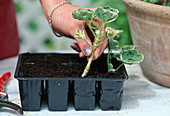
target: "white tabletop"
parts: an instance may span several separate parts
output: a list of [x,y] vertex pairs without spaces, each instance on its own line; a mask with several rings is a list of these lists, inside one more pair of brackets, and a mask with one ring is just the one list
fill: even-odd
[[[24,115],[29,116],[35,116],[33,115],[40,116],[95,116],[146,116],[170,116],[170,89],[157,85],[147,80],[143,75],[139,66],[140,65],[132,65],[130,66],[126,66],[130,79],[126,81],[125,80],[124,91],[123,102],[122,107],[120,111],[101,111],[98,107],[93,111],[75,111],[72,105],[69,105],[68,110],[68,111],[63,112],[59,112],[55,111],[55,112],[48,111],[47,105],[43,105],[41,111],[35,112],[24,112]],[[20,100],[19,96],[18,83],[16,79],[14,79],[15,66],[16,66],[17,61],[17,57],[13,57],[13,58],[6,59],[4,60],[0,60],[0,76],[4,73],[8,71],[9,71],[13,74],[10,80],[6,86],[5,90],[9,95],[9,100],[16,104],[20,105]],[[14,116],[19,114],[16,112],[7,108],[1,108],[0,111],[0,116]]]

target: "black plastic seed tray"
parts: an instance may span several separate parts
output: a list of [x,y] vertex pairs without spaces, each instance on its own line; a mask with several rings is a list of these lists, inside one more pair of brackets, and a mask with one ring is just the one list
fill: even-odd
[[19,55],[17,67],[16,68],[15,77],[19,82],[19,87],[21,102],[22,107],[24,111],[40,111],[41,109],[42,98],[45,93],[49,111],[66,111],[68,106],[69,99],[73,98],[75,110],[94,110],[96,105],[99,104],[101,110],[120,110],[122,104],[123,94],[123,87],[124,81],[128,79],[126,71],[124,67],[120,68],[118,72],[114,73],[107,73],[107,66],[105,66],[106,62],[106,57],[107,56],[103,55],[97,60],[92,63],[91,69],[87,77],[83,78],[80,76],[87,62],[86,59],[80,59],[77,54],[70,54],[48,53],[25,53]]

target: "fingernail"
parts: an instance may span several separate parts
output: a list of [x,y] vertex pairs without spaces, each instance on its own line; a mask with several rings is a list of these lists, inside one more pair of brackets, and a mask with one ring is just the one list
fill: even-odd
[[83,58],[85,56],[82,54],[80,54],[80,58]]
[[84,51],[87,56],[90,55],[91,51],[91,50],[87,45],[84,49]]
[[75,50],[78,49],[73,45],[71,45],[71,48]]
[[96,59],[98,59],[100,55],[99,53],[95,58]]

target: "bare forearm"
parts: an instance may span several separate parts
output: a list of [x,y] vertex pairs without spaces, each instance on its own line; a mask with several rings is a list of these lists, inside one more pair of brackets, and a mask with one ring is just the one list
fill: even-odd
[[50,12],[54,6],[64,1],[67,1],[65,0],[39,0],[43,9],[43,11],[47,19],[48,20]]

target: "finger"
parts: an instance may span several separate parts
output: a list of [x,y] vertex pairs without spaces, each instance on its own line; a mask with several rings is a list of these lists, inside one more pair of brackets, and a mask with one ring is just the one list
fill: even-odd
[[[75,39],[77,42],[82,52],[85,56],[90,56],[92,51],[92,48],[83,40],[79,39],[75,37]],[[78,30],[85,30],[84,33],[85,31],[86,40],[91,46],[92,44],[92,43],[85,29],[85,28],[81,29]]]
[[80,58],[84,58],[85,56],[81,51],[79,55]]
[[[105,43],[97,47],[95,52],[94,55],[95,59],[98,59],[100,56],[104,51],[108,44],[108,39]],[[106,39],[104,39],[100,42],[102,42]]]
[[[87,57],[87,61],[88,61],[90,57]],[[95,58],[92,59],[95,60]]]
[[[89,57],[91,55],[92,52],[92,47],[91,46],[92,46],[92,42],[91,39],[88,34],[87,31],[85,30],[86,41],[90,44],[90,45],[89,45],[86,43],[86,47],[83,48],[83,51],[82,51],[85,56]],[[91,45],[91,46],[90,45]]]
[[81,52],[79,45],[76,43],[72,43],[70,46],[71,48],[78,52]]
[[[105,49],[108,44],[108,41],[106,41],[106,42],[102,44],[97,47],[94,53],[94,58],[97,59],[98,59]],[[99,26],[98,25],[98,30],[101,30],[101,28],[102,22],[97,18],[93,19],[97,22],[98,22]],[[98,44],[104,42],[106,39],[106,34],[102,39]],[[105,27],[102,29],[103,34],[102,32],[101,37],[104,35],[105,31]]]
[[97,47],[94,53],[94,58],[97,59],[101,54],[101,47],[102,49],[101,45]]
[[92,42],[94,41],[94,37],[93,34],[90,29],[87,25],[86,23],[85,28],[86,32],[88,35],[88,36]]

